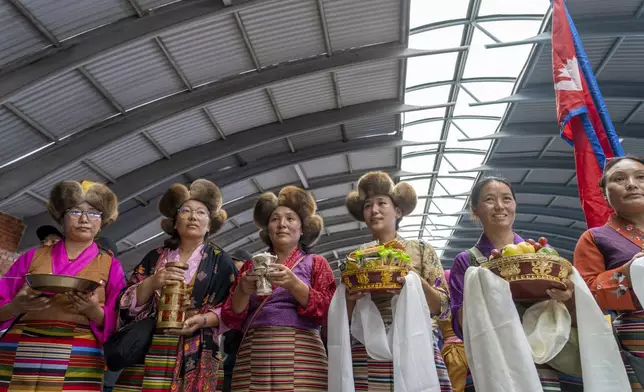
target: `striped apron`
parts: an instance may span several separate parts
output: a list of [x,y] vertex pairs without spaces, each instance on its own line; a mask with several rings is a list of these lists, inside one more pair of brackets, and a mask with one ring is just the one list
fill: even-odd
[[249,330],[241,344],[237,357],[233,375],[232,390],[236,392],[317,391],[327,391],[327,356],[319,331],[315,330],[298,329],[290,327],[261,327]]
[[97,340],[88,326],[66,321],[32,320],[18,323],[10,328],[0,341],[0,392],[9,391],[32,392],[77,391],[101,391],[104,371],[104,362],[101,344]]

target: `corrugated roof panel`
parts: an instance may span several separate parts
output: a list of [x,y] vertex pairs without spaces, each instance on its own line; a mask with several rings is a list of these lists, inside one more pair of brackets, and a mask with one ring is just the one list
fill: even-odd
[[347,231],[351,230],[355,230],[359,229],[359,224],[356,222],[353,222],[349,223],[334,225],[326,227],[326,229],[330,234]]
[[398,97],[399,83],[399,61],[387,61],[361,67],[342,70],[337,73],[338,87],[340,94],[340,98],[343,106],[347,106],[372,101],[386,99],[394,99]]
[[558,135],[554,135],[552,136],[556,136],[554,142],[549,146],[548,151],[551,152],[562,152],[570,154],[574,153],[573,152],[573,147],[568,144]]
[[255,69],[246,47],[232,15],[226,16],[199,22],[186,26],[181,30],[176,30],[161,37],[172,55],[189,80],[194,86],[231,76]]
[[[606,99],[605,102],[608,108],[612,121],[619,123],[623,122],[626,118],[635,108],[639,104],[636,102],[611,99]],[[601,89],[601,83],[600,86]]]
[[556,127],[556,108],[554,100],[551,102],[523,102],[517,105],[507,122],[508,123],[542,122],[552,122]]
[[0,67],[22,58],[52,45],[18,13],[13,6],[6,1],[0,2]]
[[563,185],[567,183],[573,173],[561,170],[534,169],[531,173],[527,178],[525,182],[532,183],[549,183],[555,185]]
[[43,202],[26,194],[23,194],[0,208],[2,212],[15,217],[22,218],[35,215],[42,212],[46,211],[46,204]]
[[217,158],[212,161],[199,166],[188,172],[188,175],[192,178],[206,178],[210,177],[214,175],[221,175],[221,173],[230,171],[235,169],[239,167],[239,162],[233,155],[229,155],[224,157],[212,157]]
[[558,207],[571,208],[580,209],[581,207],[580,201],[579,198],[566,197],[562,197],[560,196],[550,205],[553,207]]
[[153,147],[151,143],[140,134],[135,134],[119,140],[103,148],[89,156],[89,160],[104,170],[114,178],[117,178],[127,173],[164,157]]
[[377,43],[399,41],[401,32],[401,17],[400,12],[403,1],[385,0],[323,0],[324,7],[331,44],[333,51],[364,46]]
[[245,223],[248,223],[253,221],[253,209],[249,209],[235,216],[235,221],[239,224],[241,225]]
[[103,120],[116,113],[114,109],[79,72],[73,71],[60,76],[41,85],[28,90],[12,99],[15,106],[51,133],[58,137],[66,136]]
[[28,125],[23,121],[4,108],[0,106],[0,141],[0,166],[39,148],[48,143],[48,142],[43,136],[36,132]]
[[259,90],[241,94],[214,102],[208,108],[226,136],[262,125],[272,123],[277,121],[274,110],[268,97],[264,90]]
[[334,156],[317,159],[301,163],[300,165],[304,173],[307,178],[312,178],[329,175],[348,172],[349,168],[348,163],[343,154]]
[[258,193],[259,191],[250,179],[246,179],[223,187],[221,189],[223,197],[224,209],[226,208],[226,203],[228,203],[238,199],[244,197]]
[[372,149],[363,151],[353,152],[349,154],[350,159],[353,170],[365,170],[378,167],[387,167],[396,165],[396,149],[390,148],[384,148],[382,149]]
[[573,221],[573,220],[555,217],[547,216],[536,216],[536,219],[532,222],[538,224],[539,224],[559,226],[569,226]]
[[160,217],[144,225],[126,237],[126,241],[127,240],[135,245],[148,239],[162,232],[160,224],[162,217]]
[[[627,154],[631,154],[637,156],[642,156],[642,151],[644,151],[644,139],[638,138],[640,139],[627,138],[621,143],[624,149]],[[619,128],[617,131],[619,135]]]
[[279,139],[272,142],[267,143],[244,151],[239,154],[244,161],[249,162],[253,162],[259,159],[270,156],[276,157],[280,154],[290,152],[288,144],[286,139]]
[[146,11],[165,6],[176,2],[181,0],[134,0],[138,5],[141,10],[145,12]]
[[297,183],[299,182],[299,178],[295,169],[291,166],[286,166],[260,175],[256,177],[257,181],[264,190],[279,186],[284,186],[284,185]]
[[53,186],[60,181],[69,180],[74,180],[79,181],[86,180],[104,183],[108,182],[107,180],[92,170],[87,166],[79,162],[69,166],[60,168],[54,173],[45,177],[31,188],[34,191],[46,197],[48,197]]
[[172,118],[171,120],[154,126],[148,129],[150,134],[170,155],[188,148],[193,147],[215,140],[219,138],[214,128],[202,110],[198,110]]
[[181,175],[177,175],[176,177],[170,178],[143,192],[138,195],[142,200],[153,200],[155,197],[160,196],[168,190],[170,186],[176,183],[186,183],[187,179]]
[[250,241],[249,237],[244,237],[225,246],[224,249],[226,252],[230,252],[243,246],[248,244]]
[[291,118],[306,114],[332,109],[337,107],[334,90],[331,78],[327,73],[310,77],[279,83],[271,88],[279,110],[283,118]]
[[279,2],[256,7],[240,12],[240,16],[260,65],[264,67],[293,60],[319,55],[326,52],[324,45],[324,40],[317,6],[315,1],[307,0],[283,0]]
[[602,79],[614,81],[623,81],[628,82],[638,80],[642,80],[642,62],[644,62],[644,37],[627,37],[612,57],[601,75]]
[[553,196],[542,195],[522,194],[521,193],[516,195],[518,204],[528,204],[541,205],[545,206],[550,202]]
[[66,39],[135,14],[133,9],[126,0],[84,0],[80,2],[76,0],[59,0],[53,1],[31,0],[21,0],[22,4],[31,11],[35,18],[42,22],[45,27],[60,40]]
[[[495,152],[503,155],[503,157],[507,157],[506,154],[511,153],[522,153],[539,151],[542,148],[549,142],[550,138],[548,137],[534,137],[526,138],[523,137],[515,139],[509,138],[499,140],[496,147]],[[552,127],[557,127],[554,123]],[[551,151],[549,147],[548,151]]]
[[[352,191],[351,183],[346,183],[344,184],[339,184],[325,187],[317,189],[312,192],[317,200],[332,199],[330,198],[343,197]],[[328,210],[324,216],[334,216],[347,214],[347,209],[343,206]],[[334,215],[334,211],[330,210],[335,210],[336,214]]]
[[566,5],[573,19],[578,18],[586,18],[594,16],[604,17],[607,16],[617,16],[619,15],[630,16],[634,15],[636,11],[641,4],[641,0],[621,0],[617,2],[609,2],[602,0],[567,0]]
[[391,115],[372,117],[346,123],[345,128],[348,139],[370,136],[390,134],[396,131],[399,127],[396,122],[396,116]]
[[109,55],[86,65],[87,71],[92,74],[117,101],[127,109],[131,108],[185,89],[185,88],[158,46],[153,40],[138,41]]
[[320,129],[291,137],[290,139],[296,150],[306,149],[305,148],[323,145],[330,142],[342,140],[341,127],[336,125],[328,128]]
[[[319,214],[325,218],[327,218],[337,216],[342,216],[347,215],[348,212],[346,207],[344,206],[339,206],[341,207],[336,207],[319,211]],[[322,199],[321,198],[316,196],[317,201],[318,200]],[[351,190],[350,188],[347,192],[347,195]],[[316,194],[316,191],[312,192]]]

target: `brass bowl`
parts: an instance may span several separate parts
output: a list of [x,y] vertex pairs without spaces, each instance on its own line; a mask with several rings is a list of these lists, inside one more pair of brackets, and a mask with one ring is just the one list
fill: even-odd
[[566,286],[561,280],[568,278],[572,271],[572,264],[567,260],[559,256],[541,253],[533,253],[502,257],[481,263],[481,267],[489,269],[497,275],[509,282],[512,295],[514,300],[519,301],[533,302],[551,299],[545,291],[553,288],[565,290]]
[[86,279],[72,276],[48,274],[28,274],[25,278],[30,287],[35,290],[46,293],[57,293],[55,294],[65,293],[71,291],[77,291],[87,293],[92,292],[101,285],[99,284],[101,283]]
[[378,265],[380,266],[361,268],[344,271],[342,275],[342,279],[346,286],[349,292],[360,292],[365,291],[374,292],[390,290],[398,290],[402,288],[401,284],[397,282],[397,278],[406,276],[409,270],[406,266]]

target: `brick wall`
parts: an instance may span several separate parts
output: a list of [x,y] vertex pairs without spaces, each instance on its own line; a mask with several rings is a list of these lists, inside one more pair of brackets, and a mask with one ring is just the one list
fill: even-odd
[[0,214],[0,276],[4,274],[18,256],[16,253],[18,250],[21,239],[25,229],[24,224],[20,219],[1,213]]

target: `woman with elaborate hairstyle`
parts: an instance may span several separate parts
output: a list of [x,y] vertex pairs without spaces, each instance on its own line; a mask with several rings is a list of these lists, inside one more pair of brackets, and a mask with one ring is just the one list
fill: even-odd
[[[115,221],[118,215],[118,204],[116,195],[104,185],[90,182],[63,181],[53,186],[47,206],[50,215],[61,225],[64,238],[52,245],[44,245],[28,251],[18,258],[0,281],[0,321],[4,322],[0,328],[6,331],[0,340],[0,391],[59,391],[68,390],[101,391],[104,369],[102,343],[116,330],[116,305],[119,294],[125,283],[123,269],[118,261],[97,246],[95,239],[102,228]],[[91,293],[71,292],[53,295],[44,294],[31,289],[25,282],[26,274],[46,274],[67,275],[99,282],[100,286]]]
[[[560,391],[565,392],[584,391],[622,391],[614,381],[619,379],[619,374],[607,363],[617,355],[615,340],[606,331],[605,319],[578,273],[573,270],[570,279],[563,279],[566,289],[548,288],[545,293],[551,300],[534,303],[514,301],[507,281],[487,269],[478,267],[488,261],[494,248],[501,250],[507,245],[515,245],[525,242],[513,229],[517,204],[514,190],[505,179],[490,177],[481,180],[473,187],[470,198],[471,214],[482,224],[483,232],[479,240],[472,248],[457,255],[451,268],[450,279],[452,325],[456,335],[464,341],[469,366],[473,380],[468,380],[466,391],[506,390],[511,391]],[[587,351],[583,357],[580,352],[581,345]],[[605,351],[600,355],[595,355],[597,349]]]
[[[375,349],[356,337],[355,325],[351,325],[352,340],[350,353],[344,352],[333,357],[333,372],[328,376],[339,383],[341,375],[346,377],[342,386],[336,384],[335,388],[344,392],[354,388],[361,391],[394,391],[404,387],[395,385],[397,378],[405,379],[405,374],[409,375],[405,381],[407,388],[416,382],[417,390],[438,391],[453,391],[438,343],[442,338],[436,321],[449,318],[449,294],[442,266],[436,252],[430,244],[417,240],[405,240],[398,235],[397,230],[403,217],[413,212],[417,203],[417,194],[410,184],[403,182],[395,184],[388,174],[383,172],[369,172],[358,180],[358,190],[350,193],[347,198],[346,205],[349,212],[358,221],[365,222],[375,240],[381,245],[396,240],[403,244],[411,260],[413,274],[399,280],[404,289],[398,293],[371,293],[368,298],[362,293],[337,292],[333,308],[335,318],[337,299],[338,309],[344,309],[344,300],[346,296],[346,313],[349,321],[364,316],[366,312],[359,315],[354,314],[358,307],[366,311],[375,306],[379,314],[377,323],[384,324],[384,328],[375,329],[376,325],[367,325],[362,321],[365,331],[362,337],[379,333],[384,342],[385,331],[392,335],[394,347],[399,335],[403,346],[389,348],[392,354],[390,360],[386,355],[374,358]],[[349,337],[340,343],[339,336],[348,333],[346,322],[329,322],[329,352],[346,349]],[[418,291],[409,291],[408,298],[418,306],[412,314],[392,313],[392,303],[398,301],[399,309],[411,275],[415,275]],[[427,325],[414,326],[413,336],[404,336],[409,330],[396,330],[396,318],[417,317],[418,323]],[[402,364],[405,354],[414,353],[415,358],[408,358],[413,364]],[[349,380],[347,375],[352,372],[353,380]]]
[[577,244],[574,255],[574,264],[588,285],[601,309],[605,311],[615,312],[617,316],[613,324],[620,342],[632,391],[644,392],[644,355],[641,348],[644,344],[644,311],[641,304],[644,297],[644,275],[642,271],[644,240],[644,158],[628,156],[610,159],[606,165],[599,185],[607,202],[616,211],[604,226],[589,229],[582,235]]
[[[229,255],[214,244],[208,241],[208,237],[219,230],[227,218],[226,212],[222,209],[222,196],[218,187],[210,181],[200,179],[193,182],[189,188],[181,184],[172,185],[159,201],[159,211],[165,217],[160,224],[164,232],[170,235],[164,247],[149,252],[135,269],[120,300],[120,320],[123,325],[154,317],[159,310],[160,291],[164,286],[184,282],[191,299],[183,329],[156,330],[143,362],[123,369],[113,391],[154,390],[194,392],[215,390],[217,382],[216,372],[219,366],[219,349],[217,344],[220,324],[220,309],[228,295],[230,286],[235,277],[235,267]],[[189,265],[185,271],[176,267],[165,265],[169,262],[181,262]]]
[[222,312],[223,321],[228,327],[244,331],[233,375],[232,390],[237,392],[256,391],[327,391],[327,357],[320,335],[320,328],[326,321],[329,305],[335,289],[335,277],[325,257],[311,253],[309,249],[317,240],[321,233],[323,225],[322,218],[316,214],[316,203],[312,196],[304,190],[293,186],[287,186],[276,195],[272,193],[263,193],[254,208],[254,222],[261,229],[260,238],[269,246],[269,250],[277,259],[267,277],[274,287],[270,296],[258,296],[256,291],[258,276],[253,273],[253,261],[247,261],[242,267]]

